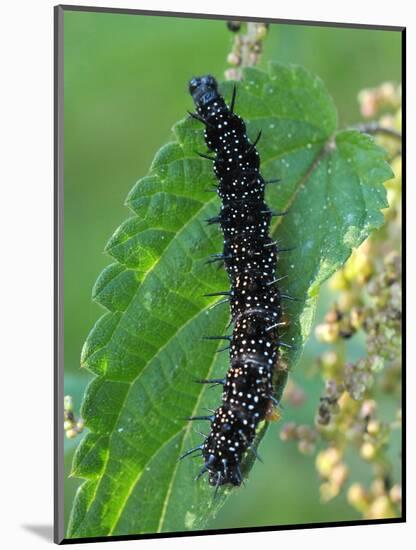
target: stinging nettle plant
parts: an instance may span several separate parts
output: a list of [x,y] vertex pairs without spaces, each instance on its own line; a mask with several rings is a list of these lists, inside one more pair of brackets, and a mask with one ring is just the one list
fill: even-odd
[[[387,152],[395,176],[386,183],[389,207],[383,211],[386,222],[356,249],[345,264],[330,280],[331,298],[335,300],[323,320],[315,329],[315,337],[329,347],[318,357],[314,375],[322,377],[325,387],[319,403],[314,426],[288,423],[283,426],[279,436],[286,441],[296,441],[301,454],[314,454],[319,446],[315,459],[316,468],[321,480],[320,491],[322,501],[328,502],[344,491],[349,504],[365,519],[399,518],[402,510],[401,471],[397,466],[401,460],[401,439],[396,434],[401,432],[402,348],[401,187],[401,89],[390,82],[385,82],[376,88],[362,90],[358,95],[362,116],[366,119],[376,119],[361,125],[362,129],[376,134],[376,140]],[[348,361],[349,341],[357,333],[365,342],[364,354],[355,362]],[[303,401],[302,389],[291,383],[285,396],[294,407]],[[360,463],[362,470],[368,472],[365,483],[360,479],[355,479],[348,464],[354,460]]]
[[[217,213],[220,204],[215,194],[206,191],[215,184],[210,160],[201,159],[195,152],[204,150],[203,130],[199,122],[186,117],[174,126],[174,140],[157,151],[148,175],[138,181],[125,200],[133,215],[117,229],[105,248],[114,261],[101,273],[93,289],[93,299],[107,310],[91,330],[83,348],[81,362],[94,376],[85,393],[81,413],[87,432],[75,453],[71,475],[85,480],[75,495],[67,537],[77,537],[181,531],[201,529],[218,510],[232,489],[221,489],[219,497],[213,501],[212,488],[203,480],[193,483],[200,466],[197,460],[176,460],[186,450],[199,444],[201,439],[185,418],[218,405],[218,391],[194,383],[195,379],[221,378],[227,369],[228,357],[218,352],[218,343],[201,339],[204,334],[224,334],[229,320],[229,308],[204,295],[228,287],[224,271],[206,263],[208,256],[221,250],[221,235],[217,228],[204,222]],[[288,373],[295,366],[311,328],[320,286],[346,262],[352,251],[385,222],[381,210],[388,205],[383,183],[393,176],[384,152],[370,136],[352,129],[338,130],[336,109],[321,80],[300,67],[271,63],[266,73],[254,68],[242,69],[243,79],[237,83],[236,111],[246,122],[251,141],[262,131],[258,146],[264,178],[282,180],[278,185],[268,186],[267,201],[275,211],[289,211],[285,217],[275,219],[271,235],[285,247],[295,248],[279,257],[279,271],[287,275],[282,288],[298,300],[285,303],[285,314],[290,321],[284,339],[296,347],[284,353],[285,368],[278,373],[276,381],[278,400],[283,393]],[[232,82],[225,82],[220,90],[228,100],[231,96]],[[247,476],[254,459],[250,455],[243,468]],[[258,444],[268,426],[266,422],[258,432]]]

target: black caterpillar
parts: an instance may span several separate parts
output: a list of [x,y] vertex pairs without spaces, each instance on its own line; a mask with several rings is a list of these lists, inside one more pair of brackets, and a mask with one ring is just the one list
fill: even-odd
[[203,444],[185,453],[182,458],[198,450],[202,453],[205,463],[198,477],[208,472],[210,484],[217,488],[222,484],[240,485],[243,480],[240,464],[245,453],[252,448],[258,424],[272,414],[274,401],[273,374],[279,363],[279,328],[281,324],[281,295],[277,286],[276,263],[278,250],[276,243],[269,237],[269,227],[273,215],[279,215],[268,208],[264,198],[266,182],[259,172],[260,160],[256,145],[261,135],[252,143],[248,140],[245,123],[234,111],[236,92],[235,86],[229,108],[219,93],[215,79],[208,75],[190,80],[189,90],[196,106],[196,113],[189,114],[205,125],[205,140],[209,150],[216,153],[215,159],[200,152],[201,156],[213,160],[215,174],[218,180],[218,194],[222,201],[221,211],[217,217],[209,219],[207,223],[219,223],[224,235],[224,251],[211,260],[223,261],[231,284],[230,291],[215,294],[227,294],[230,303],[233,332],[231,337],[211,337],[230,339],[230,366],[225,379],[206,380],[201,382],[223,385],[222,404],[214,411],[212,416],[193,417],[189,420],[205,419],[211,421],[211,429]]

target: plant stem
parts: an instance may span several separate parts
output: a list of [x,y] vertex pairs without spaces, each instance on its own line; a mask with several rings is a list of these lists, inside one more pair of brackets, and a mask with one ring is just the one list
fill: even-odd
[[228,62],[233,67],[226,70],[225,77],[228,80],[241,80],[243,72],[242,68],[255,66],[260,60],[262,49],[262,43],[267,35],[267,23],[248,22],[245,26],[245,32],[236,34],[230,54],[226,57]]
[[377,121],[373,122],[363,124],[359,124],[353,127],[361,132],[365,133],[372,134],[382,133],[396,138],[402,140],[402,134],[396,130],[392,128],[388,128],[380,125]]

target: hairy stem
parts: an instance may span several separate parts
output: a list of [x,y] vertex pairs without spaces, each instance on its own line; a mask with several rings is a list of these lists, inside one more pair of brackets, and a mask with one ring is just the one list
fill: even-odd
[[231,51],[227,57],[227,61],[233,67],[226,70],[225,74],[225,78],[229,80],[241,80],[243,71],[241,70],[246,67],[252,67],[259,63],[262,51],[262,43],[267,35],[268,24],[262,23],[249,22],[244,25],[244,32],[239,32],[243,25],[234,21],[236,27],[228,26],[231,31],[237,33],[235,37]]

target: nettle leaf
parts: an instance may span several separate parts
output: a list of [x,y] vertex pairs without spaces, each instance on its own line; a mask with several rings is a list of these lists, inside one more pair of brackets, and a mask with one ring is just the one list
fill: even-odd
[[[188,118],[174,126],[176,141],[166,145],[157,153],[148,176],[138,181],[126,199],[134,215],[118,228],[105,249],[115,262],[102,272],[93,290],[93,298],[109,311],[93,327],[82,352],[82,365],[96,375],[86,390],[82,413],[89,431],[75,454],[72,475],[86,479],[75,498],[67,536],[80,537],[199,530],[218,509],[231,489],[221,489],[219,498],[213,501],[213,490],[204,480],[192,481],[201,466],[201,460],[177,460],[181,453],[201,443],[201,437],[184,418],[218,406],[221,392],[193,382],[197,379],[221,377],[228,367],[227,353],[218,353],[217,343],[201,339],[203,335],[224,334],[230,317],[227,303],[213,307],[217,299],[202,295],[229,288],[225,270],[206,263],[208,256],[223,249],[219,228],[204,223],[220,209],[216,194],[208,192],[214,183],[211,161],[199,158],[195,151],[205,151],[201,123]],[[321,81],[301,68],[271,64],[268,73],[249,68],[238,88],[236,110],[247,122],[249,136],[254,137],[262,130],[259,148],[264,179],[281,178],[280,184],[269,186],[267,200],[273,210],[290,212],[273,223],[272,233],[284,247],[295,247],[294,251],[282,252],[277,273],[288,277],[281,283],[284,291],[299,299],[285,304],[290,324],[284,339],[298,348],[285,356],[292,369],[310,330],[320,285],[341,266],[370,232],[384,223],[381,209],[387,206],[383,182],[393,176],[383,154],[370,137],[351,130],[336,132],[336,109]],[[277,382],[279,395],[284,389],[286,371]],[[231,97],[231,83],[223,85],[224,96]],[[250,456],[243,467],[246,474],[254,460]],[[267,428],[265,423],[257,434],[259,441]]]

